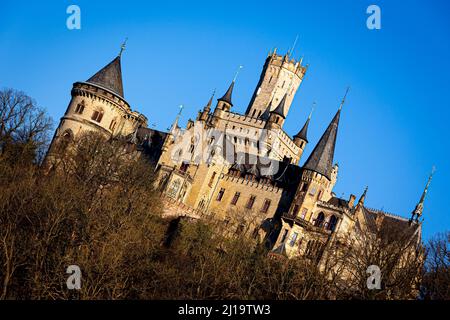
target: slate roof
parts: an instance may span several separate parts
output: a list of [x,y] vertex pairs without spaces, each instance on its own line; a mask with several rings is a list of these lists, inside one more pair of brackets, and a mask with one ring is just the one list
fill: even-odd
[[338,111],[308,158],[303,167],[303,168],[314,171],[321,174],[331,180],[331,176],[334,154],[339,122],[340,116],[340,109]]
[[93,84],[98,85],[111,91],[123,98],[124,97],[122,77],[121,66],[121,60],[118,55],[116,58],[86,81],[87,82]]

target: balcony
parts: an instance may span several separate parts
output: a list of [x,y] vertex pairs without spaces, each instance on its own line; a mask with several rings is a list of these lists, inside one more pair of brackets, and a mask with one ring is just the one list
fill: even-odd
[[328,223],[324,221],[322,221],[318,223],[314,220],[314,224],[298,216],[294,216],[294,215],[288,213],[284,213],[282,216],[283,220],[290,221],[310,231],[320,232],[321,233],[326,234],[330,234],[334,231],[328,229]]

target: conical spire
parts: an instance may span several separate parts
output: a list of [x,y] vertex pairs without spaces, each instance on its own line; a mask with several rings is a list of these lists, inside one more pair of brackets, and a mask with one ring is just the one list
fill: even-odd
[[294,137],[294,139],[301,139],[305,141],[306,142],[308,142],[307,135],[307,133],[310,121],[310,118],[308,118],[306,122],[302,128]]
[[287,97],[287,93],[285,93],[285,94],[277,107],[277,108],[270,112],[276,114],[284,118],[285,118],[285,106]]
[[306,142],[308,142],[307,135],[307,133],[309,125],[312,115],[312,113],[314,109],[315,103],[313,105],[313,109],[312,109],[310,114],[306,122],[302,128],[294,137],[294,139],[301,139],[305,141]]
[[86,81],[89,83],[97,85],[109,90],[115,93],[121,97],[124,97],[122,78],[121,65],[121,59],[119,55],[112,61],[107,65]]
[[211,108],[213,99],[215,95],[215,89],[209,100],[206,106],[205,107],[206,110],[210,110]]
[[312,152],[303,167],[304,168],[321,174],[331,180],[331,176],[334,153],[337,135],[341,109],[339,109],[329,125]]
[[434,166],[429,177],[426,185],[419,202],[416,206],[412,213],[411,221],[412,220],[413,220],[415,216],[416,222],[420,218],[423,212],[423,208],[425,199],[428,191],[429,185],[430,187],[431,181],[435,170]]
[[233,106],[232,101],[232,94],[235,82],[235,80],[233,80],[228,89],[223,97],[218,99],[218,101],[222,101],[227,103],[231,106]]
[[329,125],[312,152],[303,167],[304,168],[321,174],[331,180],[332,167],[339,123],[341,111],[346,99],[347,95],[349,91],[349,87],[348,87],[337,112]]

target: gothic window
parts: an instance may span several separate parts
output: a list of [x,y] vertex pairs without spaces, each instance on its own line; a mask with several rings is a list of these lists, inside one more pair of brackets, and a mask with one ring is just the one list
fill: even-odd
[[246,207],[248,209],[252,209],[253,206],[255,202],[256,198],[257,197],[252,195],[248,201]]
[[99,109],[100,110],[95,110],[92,115],[91,119],[99,123],[100,123],[102,119],[104,114],[103,110]]
[[292,247],[294,246],[298,236],[298,233],[296,232],[294,232],[291,238],[290,245]]
[[329,220],[328,224],[327,229],[333,232],[335,229],[337,224],[338,218],[337,220],[336,216],[332,215]]
[[181,181],[177,179],[178,180],[173,181],[173,182],[170,187],[168,191],[168,196],[174,199],[175,199],[181,184]]
[[271,204],[271,200],[267,199],[265,199],[264,204],[261,211],[263,213],[267,213],[269,209]]
[[317,188],[316,187],[312,187],[309,193],[310,193],[310,195],[314,196],[316,194]]
[[76,113],[81,115],[84,111],[84,101],[82,101],[79,105],[78,103],[75,110],[75,114]]
[[262,111],[260,110],[258,113],[258,119],[261,115]]
[[322,195],[322,190],[320,190],[318,194],[318,195],[317,199],[320,200]]
[[305,208],[303,208],[301,216],[301,219],[305,220],[306,218],[306,217],[308,210]]
[[240,196],[240,192],[236,192],[231,202],[232,205],[236,205],[238,201]]
[[323,223],[325,219],[324,213],[322,212],[320,212],[315,221],[315,226],[318,227],[322,227]]
[[225,190],[224,188],[221,188],[217,196],[216,200],[220,202],[222,200]]
[[254,118],[256,111],[256,109],[254,109],[252,113],[252,118]]

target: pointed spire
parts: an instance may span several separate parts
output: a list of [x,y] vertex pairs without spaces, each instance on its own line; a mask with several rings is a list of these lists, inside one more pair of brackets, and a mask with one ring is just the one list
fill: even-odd
[[181,105],[179,107],[179,112],[178,112],[174,122],[173,123],[170,129],[170,133],[173,134],[175,133],[175,131],[178,127],[179,118],[180,118],[182,111],[184,107],[185,106]]
[[433,165],[433,167],[424,190],[421,197],[419,202],[416,206],[412,213],[411,222],[415,216],[416,223],[418,220],[421,216],[423,212],[424,203],[429,187],[431,183],[432,178],[435,171],[435,167]]
[[367,194],[368,189],[368,185],[365,189],[358,202],[358,206],[364,206],[365,199]]
[[233,79],[233,80],[225,94],[222,98],[218,99],[218,101],[222,101],[227,103],[231,106],[233,106],[232,101],[232,94],[234,86],[241,69],[243,68],[242,64],[241,66],[239,66]]
[[101,87],[111,91],[116,94],[123,98],[124,97],[122,77],[121,66],[121,60],[119,55],[112,61],[107,65],[86,81],[87,82]]
[[212,102],[215,95],[215,88],[205,108],[206,110],[210,110],[212,105]]
[[287,93],[285,93],[282,99],[276,108],[272,111],[270,112],[276,114],[284,118],[286,117],[285,114],[285,106],[287,97]]
[[304,165],[303,168],[319,173],[331,180],[331,176],[334,153],[337,135],[341,109],[339,109],[324,133],[317,144]]
[[294,137],[294,139],[301,139],[305,141],[306,142],[308,142],[307,135],[307,133],[309,125],[312,115],[316,105],[316,102],[313,102],[312,110],[311,111],[306,122],[302,128]]
[[346,92],[342,100],[340,105],[339,110],[342,110],[343,105],[345,104],[346,98],[350,89],[350,86],[348,86],[346,90]]
[[233,106],[232,101],[232,94],[235,82],[235,80],[233,80],[228,89],[224,95],[224,96],[218,99],[218,101],[222,101],[227,103],[231,106]]

